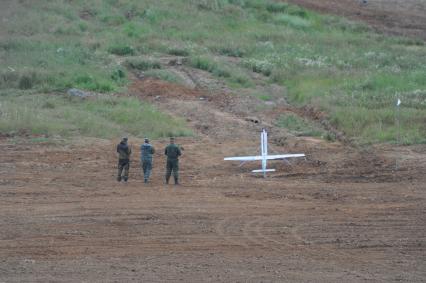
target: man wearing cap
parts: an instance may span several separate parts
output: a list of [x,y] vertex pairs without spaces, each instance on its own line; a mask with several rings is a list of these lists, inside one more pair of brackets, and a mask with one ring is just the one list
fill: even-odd
[[[132,152],[130,147],[127,143],[128,139],[127,137],[123,137],[121,142],[117,145],[117,152],[119,156],[118,165],[118,173],[117,180],[119,183],[122,179],[126,182],[127,182],[129,173],[130,159],[131,152]],[[124,176],[122,176],[123,168],[124,170]]]
[[180,148],[176,145],[173,137],[171,138],[170,139],[170,143],[165,149],[165,155],[167,156],[166,169],[166,184],[169,184],[169,180],[172,172],[173,170],[174,182],[175,180],[175,185],[179,185],[178,178],[178,172],[179,168],[178,164],[179,158],[182,154]]
[[153,146],[149,143],[149,139],[145,137],[144,141],[144,145],[143,143],[140,148],[141,150],[141,162],[144,175],[144,183],[148,183],[152,168],[152,157],[155,152],[155,150]]

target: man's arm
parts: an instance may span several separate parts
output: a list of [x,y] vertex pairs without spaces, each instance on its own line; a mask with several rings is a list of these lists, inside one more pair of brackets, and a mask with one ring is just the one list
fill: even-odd
[[152,145],[151,147],[151,154],[154,154],[155,153],[155,149]]
[[181,156],[182,154],[181,150],[178,146],[177,149],[178,156]]

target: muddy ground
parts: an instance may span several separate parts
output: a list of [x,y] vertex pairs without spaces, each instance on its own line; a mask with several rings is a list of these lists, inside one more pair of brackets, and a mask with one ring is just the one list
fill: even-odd
[[[152,141],[157,150],[154,159],[154,170],[151,183],[144,185],[138,162],[140,139],[129,137],[134,150],[131,168],[130,180],[127,184],[115,182],[116,168],[115,140],[83,139],[52,144],[34,143],[23,137],[0,137],[0,282],[343,282],[426,282],[426,145],[408,147],[385,145],[358,147],[342,136],[334,143],[311,137],[297,137],[273,125],[274,118],[282,112],[291,112],[317,123],[328,131],[335,131],[315,109],[296,109],[274,94],[285,91],[278,86],[263,84],[260,77],[257,88],[276,99],[265,103],[251,96],[235,94],[207,73],[174,63],[181,58],[163,58],[164,66],[183,78],[187,86],[178,86],[134,74],[134,83],[127,94],[152,102],[163,111],[186,119],[196,136],[177,139],[184,150],[181,162],[181,186],[165,185],[163,181],[165,160],[162,151],[168,140],[164,139]],[[261,166],[255,162],[238,167],[238,163],[222,161],[225,156],[257,154],[259,150],[259,132],[266,127],[270,133],[270,153],[306,153],[307,159],[270,162],[269,167],[278,169],[265,179],[249,172]]]

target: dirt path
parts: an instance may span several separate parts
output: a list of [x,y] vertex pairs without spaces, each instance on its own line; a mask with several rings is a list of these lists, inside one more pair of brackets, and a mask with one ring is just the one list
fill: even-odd
[[420,38],[426,41],[426,2],[422,0],[366,0],[367,4],[362,4],[363,0],[323,0],[319,1],[315,0],[287,0],[289,2],[326,13],[340,15],[365,22],[377,30],[388,34],[409,36],[415,38]]
[[[164,159],[159,152],[156,157],[152,184],[144,185],[137,166],[137,155],[133,159],[130,182],[123,185],[114,181],[115,169],[114,142],[92,141],[84,146],[58,146],[21,143],[14,144],[2,139],[0,146],[0,282],[130,282],[166,281],[263,282],[291,281],[302,282],[358,282],[362,281],[383,282],[424,282],[426,278],[425,201],[425,148],[383,149],[379,156],[345,149],[337,144],[310,144],[311,150],[307,161],[297,162],[291,167],[276,162],[271,165],[280,171],[266,180],[250,175],[249,171],[259,165],[252,164],[239,168],[234,164],[222,162],[221,157],[257,148],[255,141],[228,141],[221,144],[205,139],[178,139],[185,149],[181,164],[183,186],[162,185]],[[401,156],[400,171],[392,172],[392,155]],[[166,144],[159,139],[153,143],[160,149]],[[131,140],[134,146],[142,141]]]

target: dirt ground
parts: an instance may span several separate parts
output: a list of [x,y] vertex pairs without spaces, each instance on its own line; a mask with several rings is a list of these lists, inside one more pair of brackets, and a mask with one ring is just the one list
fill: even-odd
[[[129,94],[152,102],[168,113],[184,116],[197,134],[195,138],[179,138],[178,143],[185,149],[181,162],[181,186],[163,184],[165,161],[162,152],[168,140],[154,140],[156,152],[152,182],[147,185],[143,183],[138,163],[138,147],[142,140],[130,138],[134,150],[129,184],[115,182],[116,166],[115,141],[87,139],[65,144],[36,144],[24,139],[0,138],[0,282],[290,282],[394,282],[424,282],[426,278],[426,227],[425,192],[426,146],[397,147],[387,146],[360,148],[338,142],[332,143],[309,137],[295,137],[273,126],[268,119],[269,107],[256,111],[257,118],[246,117],[259,101],[245,97],[194,90],[150,79],[136,80]],[[270,162],[270,167],[278,170],[264,178],[250,174],[250,170],[259,168],[260,164],[247,164],[241,167],[232,162],[223,162],[225,156],[256,154],[259,150],[259,132],[263,126],[270,130],[270,152],[306,152],[307,159],[291,160],[289,164],[279,161]]]
[[[404,147],[387,145],[360,147],[352,145],[343,137],[335,142],[327,142],[317,138],[295,136],[273,125],[274,118],[282,112],[289,111],[321,123],[322,114],[310,109],[295,109],[278,97],[273,103],[234,93],[205,73],[179,64],[169,64],[174,58],[165,58],[163,63],[187,81],[187,86],[179,86],[136,75],[128,94],[153,103],[161,110],[186,119],[196,136],[176,140],[184,148],[181,163],[181,186],[164,185],[164,149],[167,139],[152,141],[157,150],[151,183],[144,185],[138,162],[140,139],[129,137],[134,151],[131,166],[130,181],[126,184],[116,182],[116,140],[85,139],[64,143],[34,143],[25,138],[0,136],[0,282],[359,282],[426,282],[426,145]],[[223,157],[259,153],[259,135],[262,128],[267,128],[270,133],[270,153],[306,153],[306,159],[270,162],[269,167],[278,169],[265,179],[249,172],[260,167],[259,163],[249,163],[240,167],[235,162],[224,162]],[[256,86],[274,97],[274,92],[283,93],[279,86],[260,84]],[[334,131],[326,124],[321,124],[328,130]]]
[[426,40],[426,2],[423,0],[365,0],[366,4],[361,0],[289,0],[284,2],[289,2],[303,6],[312,9],[326,13],[344,16],[356,20],[360,20],[368,24],[379,31],[394,35],[401,35]]

